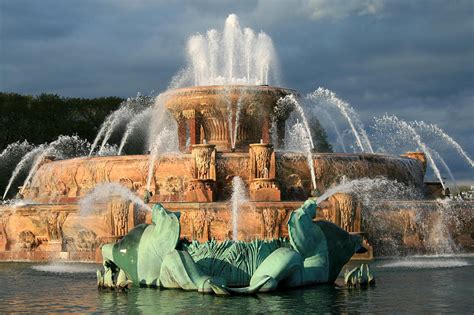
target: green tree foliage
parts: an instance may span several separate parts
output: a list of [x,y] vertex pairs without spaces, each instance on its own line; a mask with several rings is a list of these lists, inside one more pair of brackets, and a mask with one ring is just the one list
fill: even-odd
[[315,149],[316,152],[320,152],[324,153],[333,152],[332,145],[328,142],[327,135],[324,129],[321,125],[319,121],[320,120],[315,119],[313,123],[309,125],[311,126],[310,127],[313,138]]
[[95,137],[101,124],[109,113],[118,108],[123,99],[116,97],[105,97],[92,99],[76,98],[67,98],[52,94],[42,94],[38,96],[21,95],[14,93],[0,93],[0,123],[2,127],[0,130],[0,150],[6,148],[8,144],[18,141],[26,140],[31,143],[39,144],[56,140],[59,135],[69,135],[76,134],[80,137],[92,142]]

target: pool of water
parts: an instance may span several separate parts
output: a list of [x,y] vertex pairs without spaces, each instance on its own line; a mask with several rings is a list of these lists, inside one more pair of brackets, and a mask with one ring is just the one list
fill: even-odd
[[437,312],[472,313],[474,309],[474,256],[442,256],[377,259],[370,264],[378,282],[374,288],[366,289],[348,289],[333,285],[322,285],[283,292],[241,296],[221,297],[177,290],[166,290],[135,288],[126,293],[111,291],[97,291],[94,271],[102,266],[92,264],[60,263],[37,264],[33,263],[0,263],[0,313],[11,312],[61,312],[102,313],[106,312],[133,313],[209,313],[328,312],[392,312],[429,313]]

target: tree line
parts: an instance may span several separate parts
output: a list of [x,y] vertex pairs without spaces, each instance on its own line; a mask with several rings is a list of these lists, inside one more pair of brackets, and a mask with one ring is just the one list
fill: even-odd
[[80,137],[89,141],[93,141],[102,123],[107,115],[118,108],[123,99],[118,97],[103,97],[90,99],[82,98],[71,98],[63,97],[53,94],[42,94],[37,96],[25,95],[14,93],[0,93],[0,152],[10,143],[26,140],[30,143],[39,144],[56,140],[59,135],[71,135],[76,134]]

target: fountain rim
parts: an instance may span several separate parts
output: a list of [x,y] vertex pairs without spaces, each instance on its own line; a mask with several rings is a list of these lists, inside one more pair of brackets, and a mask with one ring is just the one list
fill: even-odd
[[222,85],[211,85],[191,86],[172,89],[167,90],[163,95],[168,97],[176,95],[190,93],[194,92],[196,93],[200,92],[213,91],[220,91],[224,92],[228,88],[230,92],[238,90],[243,91],[257,92],[268,91],[279,91],[287,95],[292,94],[296,96],[300,96],[300,94],[294,89],[283,87],[267,85],[238,84],[226,84]]
[[[357,152],[353,153],[327,152],[312,152],[312,157],[314,158],[326,156],[348,158],[355,158],[365,156],[380,157],[384,158],[406,160],[406,159],[414,160],[416,159],[399,155],[395,155],[383,153],[377,153]],[[84,156],[65,159],[57,159],[45,164],[58,164],[66,161],[81,160],[85,160],[90,161],[106,159],[114,160],[123,159],[134,159],[140,157],[149,156],[149,154],[131,154],[127,155],[118,155],[96,156]],[[171,152],[162,154],[162,157],[166,157],[185,158],[191,156],[191,152],[187,153],[181,152]],[[278,156],[288,156],[292,155],[305,157],[305,154],[297,151],[280,151],[278,150],[274,152]],[[221,156],[224,155],[229,157],[234,156],[247,156],[249,152],[234,152],[216,151],[217,155]]]

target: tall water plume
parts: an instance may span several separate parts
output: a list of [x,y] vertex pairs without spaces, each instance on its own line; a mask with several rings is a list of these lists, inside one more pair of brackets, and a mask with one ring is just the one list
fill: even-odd
[[365,130],[363,125],[354,109],[346,102],[337,97],[335,93],[325,88],[319,87],[318,89],[311,93],[306,96],[306,100],[313,102],[317,105],[322,106],[328,106],[337,109],[341,113],[348,123],[356,140],[357,145],[362,152],[368,152],[372,153],[374,152],[370,141]]
[[232,238],[235,242],[238,238],[238,226],[239,210],[243,203],[248,202],[246,192],[245,185],[243,181],[239,176],[232,177],[232,193],[231,198],[232,220]]
[[212,29],[207,31],[206,35],[198,34],[189,37],[187,45],[188,65],[186,69],[173,78],[171,87],[179,87],[189,85],[196,85],[249,84],[275,84],[278,79],[278,70],[276,53],[271,38],[261,31],[257,36],[251,28],[241,28],[238,18],[235,14],[230,14],[226,19],[223,31]]

